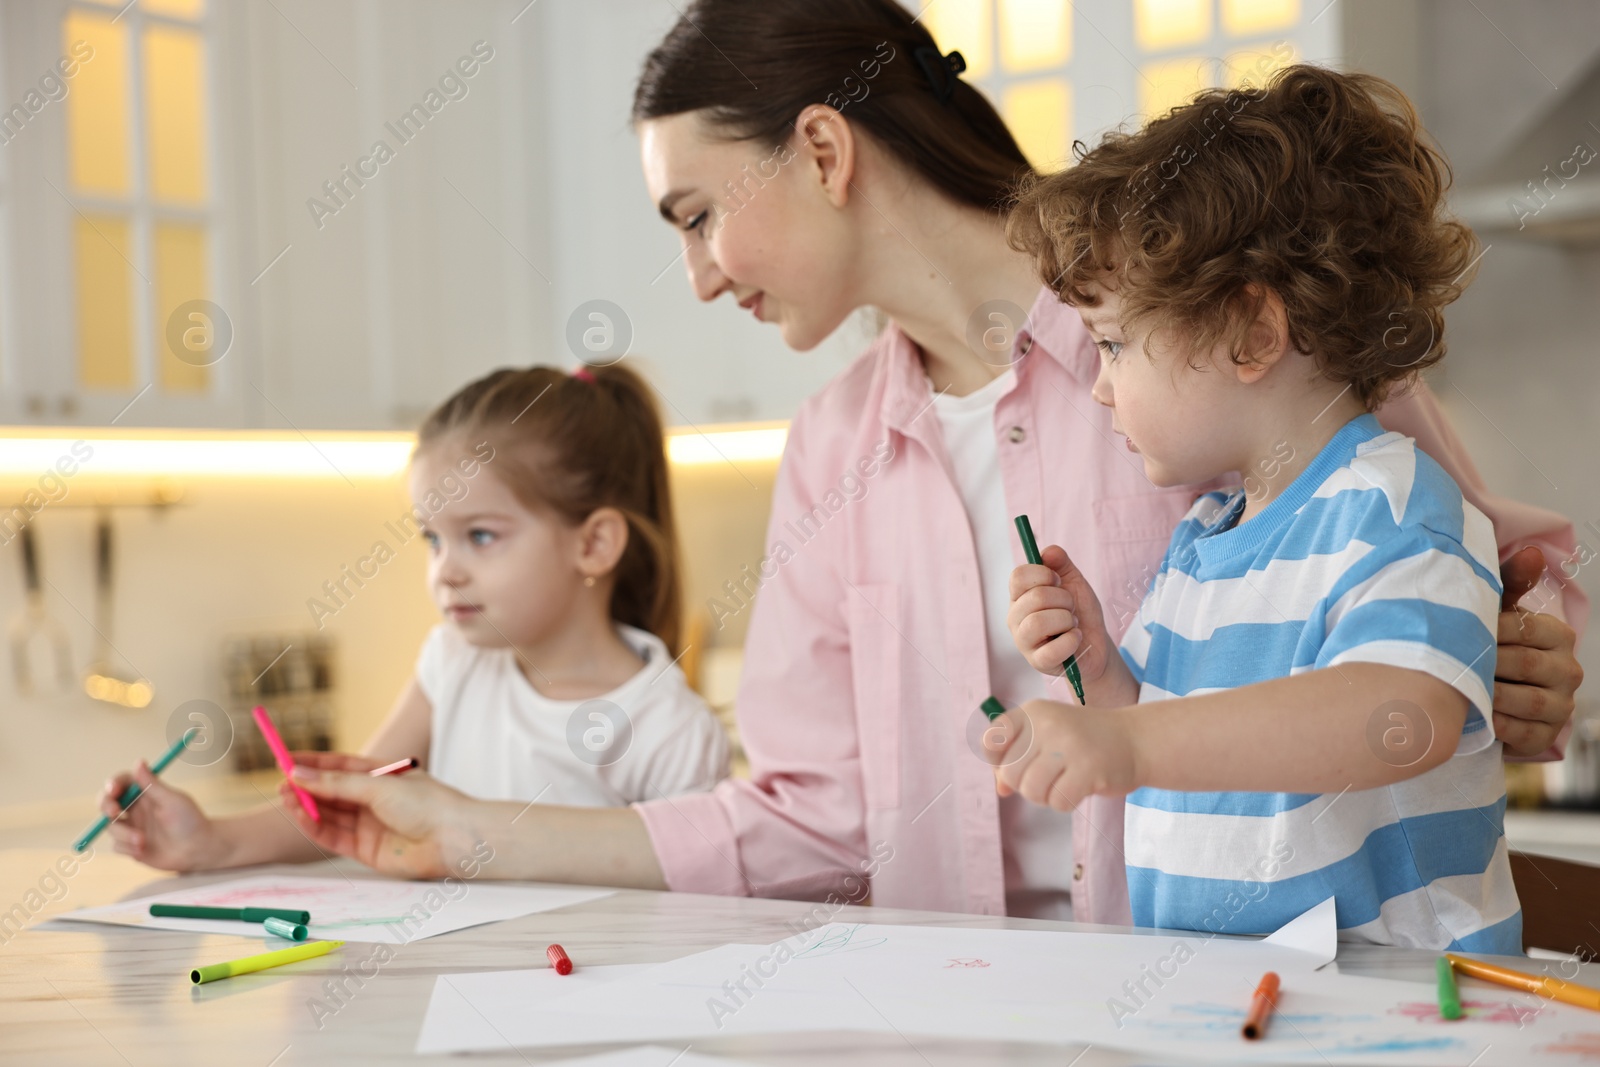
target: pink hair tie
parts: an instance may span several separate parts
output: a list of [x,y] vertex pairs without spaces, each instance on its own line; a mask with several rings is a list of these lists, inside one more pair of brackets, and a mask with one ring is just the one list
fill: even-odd
[[595,378],[591,370],[586,366],[582,366],[572,373],[573,377],[590,384],[595,384]]

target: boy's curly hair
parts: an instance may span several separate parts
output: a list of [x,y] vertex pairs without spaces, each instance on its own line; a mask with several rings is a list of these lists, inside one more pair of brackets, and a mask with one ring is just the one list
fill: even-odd
[[1270,289],[1286,306],[1290,342],[1335,382],[1348,383],[1370,411],[1391,388],[1444,357],[1442,309],[1459,295],[1478,253],[1472,230],[1441,212],[1451,177],[1448,162],[1425,138],[1413,106],[1395,85],[1374,76],[1298,64],[1277,72],[1262,89],[1207,90],[1134,133],[1110,132],[1094,150],[1076,142],[1074,167],[1023,182],[1007,228],[1011,246],[1036,256],[1044,282],[1069,304],[1094,306],[1088,287],[1115,270],[1123,322],[1173,328],[1191,357],[1225,340],[1234,363],[1243,362],[1248,330]]

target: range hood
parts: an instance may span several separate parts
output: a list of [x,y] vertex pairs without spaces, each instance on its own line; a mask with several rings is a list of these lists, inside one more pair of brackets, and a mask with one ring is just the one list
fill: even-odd
[[1493,161],[1456,187],[1451,196],[1452,206],[1460,218],[1485,237],[1522,239],[1585,246],[1600,244],[1600,60],[1596,60],[1521,133],[1513,136],[1504,150]]

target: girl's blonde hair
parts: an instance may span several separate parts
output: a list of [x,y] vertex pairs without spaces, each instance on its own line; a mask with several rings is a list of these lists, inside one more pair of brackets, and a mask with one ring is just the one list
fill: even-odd
[[462,388],[426,417],[419,432],[418,453],[448,436],[488,441],[494,448],[493,470],[528,508],[551,510],[573,526],[601,507],[615,508],[626,518],[629,532],[628,544],[616,568],[609,613],[614,620],[656,634],[676,657],[681,633],[681,584],[662,423],[651,387],[635,372],[619,364],[581,368],[574,375],[550,366],[500,369]]

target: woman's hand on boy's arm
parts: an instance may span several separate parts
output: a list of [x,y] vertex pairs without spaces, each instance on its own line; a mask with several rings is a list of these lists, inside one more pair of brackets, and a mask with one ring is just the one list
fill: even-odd
[[989,752],[1001,795],[1014,792],[1058,810],[1069,810],[1091,794],[1121,795],[1146,786],[1185,791],[1338,792],[1388,786],[1437,767],[1454,755],[1468,708],[1467,698],[1444,682],[1424,672],[1382,664],[1357,662],[1223,691],[1120,708],[1081,707],[1034,700],[996,720],[1005,739]]
[[1539,582],[1547,561],[1537,546],[1529,546],[1507,559],[1500,569],[1505,592],[1498,624],[1498,645],[1493,698],[1495,735],[1503,742],[1508,758],[1533,759],[1550,751],[1575,711],[1575,694],[1585,674],[1574,653],[1576,634],[1572,627],[1554,615],[1524,611],[1516,605]]
[[1033,668],[1048,675],[1061,675],[1066,658],[1075,656],[1090,705],[1119,706],[1137,701],[1138,687],[1110,637],[1099,600],[1089,582],[1060,546],[1050,545],[1041,552],[1043,564],[1018,566],[1012,573],[1007,624],[1018,649]]

